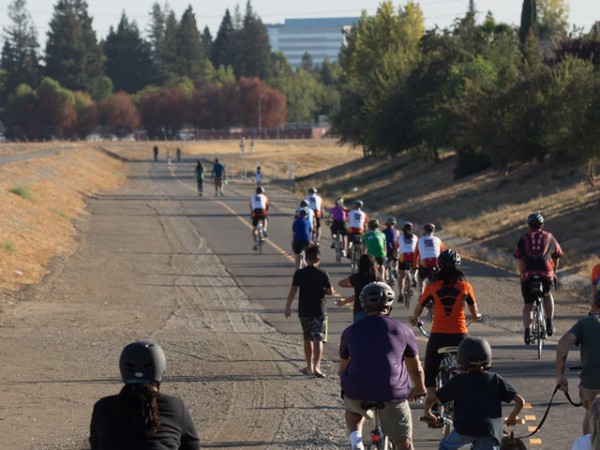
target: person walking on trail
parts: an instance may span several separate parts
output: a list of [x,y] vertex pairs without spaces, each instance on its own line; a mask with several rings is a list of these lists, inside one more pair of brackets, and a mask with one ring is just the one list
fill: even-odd
[[301,370],[306,375],[321,378],[325,377],[321,370],[321,364],[324,343],[327,342],[327,326],[326,295],[334,295],[328,273],[318,267],[320,263],[320,249],[314,245],[310,245],[306,250],[306,258],[307,266],[295,271],[292,283],[284,310],[284,314],[287,319],[291,316],[291,305],[299,290],[298,314],[303,334],[304,348],[306,367]]
[[153,150],[154,161],[156,162],[158,159],[159,149],[157,145],[154,145]]
[[96,402],[93,408],[89,441],[91,450],[135,449],[196,450],[200,449],[199,439],[189,410],[180,398],[164,394],[160,390],[162,378],[167,366],[164,353],[159,345],[148,341],[136,341],[124,347],[119,360],[120,375],[125,384],[119,394],[105,397]]
[[[423,420],[435,426],[439,420],[432,412],[432,406],[436,403],[454,402],[453,431],[439,444],[439,450],[457,450],[469,444],[476,450],[493,450],[499,448],[503,433],[503,425],[514,425],[520,421],[518,416],[526,401],[501,375],[488,371],[492,365],[492,350],[488,342],[484,339],[473,337],[467,337],[458,345],[457,362],[465,372],[458,374],[425,400]],[[515,406],[507,418],[503,419],[502,402],[509,403],[514,402]]]
[[519,239],[512,256],[520,260],[520,273],[521,291],[524,301],[522,316],[524,331],[524,342],[526,346],[532,343],[530,326],[532,321],[533,304],[537,295],[531,292],[531,283],[537,279],[542,282],[544,297],[544,310],[546,317],[546,331],[548,336],[552,336],[553,332],[554,301],[552,296],[551,289],[559,263],[559,259],[563,256],[563,252],[559,244],[552,234],[543,230],[544,224],[544,217],[540,212],[529,214],[527,221],[530,230]]
[[226,173],[225,166],[220,162],[218,158],[216,158],[211,172],[214,181],[215,191],[215,196],[219,195],[223,196],[223,185],[226,178]]
[[426,391],[415,335],[410,328],[389,316],[393,305],[395,295],[391,287],[381,281],[367,284],[359,295],[360,301],[368,315],[345,329],[341,336],[339,350],[340,365],[339,370],[340,382],[345,411],[344,415],[352,450],[363,450],[362,430],[367,412],[362,407],[362,402],[367,401],[383,402],[386,406],[381,411],[380,415],[383,432],[395,443],[397,450],[413,450],[412,436],[413,432],[412,419],[409,401],[414,401],[425,395]]
[[263,174],[260,166],[257,166],[255,176],[256,187],[261,187],[263,182]]
[[564,392],[568,392],[568,380],[565,374],[565,368],[570,346],[575,345],[580,347],[580,358],[581,368],[579,388],[579,394],[585,410],[585,415],[583,421],[583,435],[591,431],[589,424],[591,405],[595,398],[600,392],[600,345],[597,345],[600,341],[600,290],[595,296],[592,314],[576,322],[559,340],[556,351],[556,383]]
[[340,307],[353,302],[353,323],[367,316],[367,311],[363,309],[362,305],[359,298],[363,288],[368,284],[379,280],[375,259],[372,255],[362,254],[359,260],[357,273],[352,274],[348,277],[339,281],[337,286],[348,288],[354,288],[354,294],[343,300],[338,300],[334,303]]
[[241,137],[239,145],[240,149],[240,154],[244,154],[245,146],[245,138],[243,137]]
[[179,163],[181,160],[181,151],[179,147],[176,150],[176,159]]
[[198,160],[196,166],[194,170],[194,173],[197,184],[198,195],[201,196],[203,195],[203,182],[205,177],[204,173],[204,169],[200,160]]
[[412,315],[409,320],[411,325],[417,326],[419,318],[428,304],[433,303],[433,320],[430,336],[426,346],[425,369],[425,381],[428,397],[434,395],[436,384],[436,378],[443,355],[438,352],[440,348],[451,346],[458,346],[463,339],[468,336],[465,308],[469,309],[472,321],[480,320],[481,316],[478,310],[473,289],[469,282],[465,280],[465,275],[459,268],[461,261],[460,255],[451,248],[440,253],[438,260],[439,271],[420,297]]

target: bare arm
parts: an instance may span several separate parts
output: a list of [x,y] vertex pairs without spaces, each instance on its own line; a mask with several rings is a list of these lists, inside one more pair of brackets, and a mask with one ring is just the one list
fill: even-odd
[[521,395],[517,394],[516,394],[514,399],[513,400],[515,404],[515,406],[509,415],[506,420],[506,423],[510,425],[517,423],[518,418],[518,414],[519,414],[523,407],[525,402],[523,397]]
[[419,359],[418,355],[412,358],[406,357],[405,356],[404,361],[406,365],[409,376],[412,382],[413,387],[409,395],[409,400],[412,401],[416,400],[426,394],[426,389],[424,383],[424,372]]
[[343,306],[354,302],[356,296],[352,295],[351,296],[344,299],[345,298],[340,298],[336,301],[336,305],[339,306]]
[[420,316],[423,312],[424,310],[424,306],[419,303],[417,303],[414,310],[413,315],[409,318],[409,322],[412,326],[416,326],[418,322],[418,320]]
[[298,290],[298,287],[292,285],[289,292],[284,312],[285,317],[288,318],[291,316],[291,305],[295,297]]
[[477,304],[475,302],[472,304],[468,304],[468,308],[471,314],[471,321],[475,322],[481,319],[481,315],[478,310]]
[[347,288],[351,288],[352,286],[351,282],[349,277],[344,279],[343,279],[338,282],[338,286]]
[[568,393],[568,381],[564,373],[565,365],[568,355],[570,346],[575,344],[577,339],[575,334],[569,331],[562,336],[557,345],[556,354],[556,371],[557,377],[556,381],[561,390]]

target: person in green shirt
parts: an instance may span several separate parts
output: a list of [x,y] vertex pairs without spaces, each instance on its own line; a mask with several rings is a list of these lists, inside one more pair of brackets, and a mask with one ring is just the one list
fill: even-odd
[[376,259],[379,273],[380,279],[385,279],[385,267],[384,263],[387,255],[386,248],[386,237],[383,232],[379,231],[380,225],[378,220],[375,219],[368,222],[368,231],[363,234],[361,238],[361,241],[364,247],[364,253],[371,255]]

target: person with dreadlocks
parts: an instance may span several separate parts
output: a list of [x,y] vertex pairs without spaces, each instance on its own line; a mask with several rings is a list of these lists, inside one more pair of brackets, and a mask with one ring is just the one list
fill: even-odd
[[119,365],[122,378],[125,383],[119,394],[102,398],[93,407],[89,441],[92,450],[143,450],[151,448],[161,450],[200,450],[199,439],[189,411],[181,399],[160,393],[160,386],[163,374],[166,369],[166,359],[163,351],[159,345],[148,341],[138,341],[125,346],[120,357]]
[[448,249],[440,253],[437,261],[439,269],[432,282],[427,285],[417,304],[409,321],[414,326],[418,325],[418,320],[428,303],[433,302],[433,321],[429,340],[427,344],[424,370],[428,399],[432,399],[435,392],[435,381],[443,355],[438,353],[439,348],[450,346],[458,346],[468,334],[464,304],[466,303],[471,315],[471,321],[476,321],[481,318],[472,287],[465,279],[464,273],[459,268],[461,261],[460,255],[454,250]]

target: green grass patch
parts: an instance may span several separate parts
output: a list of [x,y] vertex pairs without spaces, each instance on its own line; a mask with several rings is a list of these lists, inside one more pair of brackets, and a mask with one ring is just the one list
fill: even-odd
[[28,187],[24,186],[17,186],[12,188],[8,191],[23,198],[33,202],[34,201],[34,197],[31,191]]
[[13,242],[12,242],[9,240],[7,241],[0,242],[0,248],[3,249],[4,249],[11,253],[15,253],[16,251],[16,247]]
[[70,220],[70,217],[65,213],[59,209],[57,208],[51,208],[50,210],[57,215],[67,220]]

